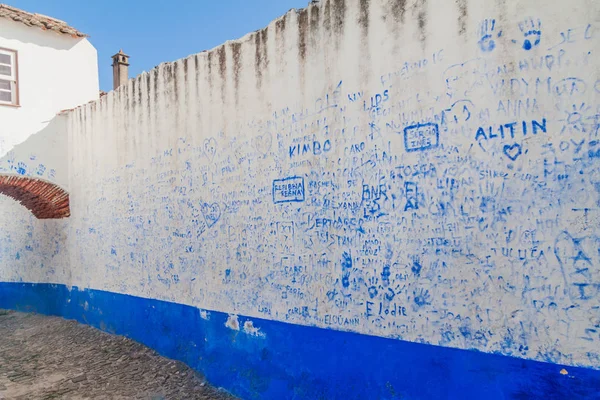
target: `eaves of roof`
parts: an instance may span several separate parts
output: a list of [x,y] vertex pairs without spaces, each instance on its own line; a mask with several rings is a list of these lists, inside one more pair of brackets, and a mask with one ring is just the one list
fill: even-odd
[[30,13],[26,11],[4,4],[0,4],[0,17],[10,19],[14,21],[19,22],[31,27],[37,27],[44,30],[53,31],[57,33],[71,36],[76,38],[87,37],[89,36],[70,26],[65,22],[54,18],[39,14]]

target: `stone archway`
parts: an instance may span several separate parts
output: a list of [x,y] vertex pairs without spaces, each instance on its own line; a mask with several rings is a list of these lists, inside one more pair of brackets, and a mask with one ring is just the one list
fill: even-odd
[[52,219],[65,218],[70,216],[69,195],[64,189],[57,185],[43,180],[24,176],[4,175],[0,175],[0,194],[3,194],[14,199],[31,211],[36,218],[41,219]]

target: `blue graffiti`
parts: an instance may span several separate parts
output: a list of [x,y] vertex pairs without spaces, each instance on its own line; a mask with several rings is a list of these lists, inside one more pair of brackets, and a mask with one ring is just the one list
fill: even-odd
[[587,85],[585,81],[579,78],[575,77],[570,77],[563,79],[556,84],[555,83],[554,90],[555,94],[560,97],[565,96],[577,96],[585,94],[587,90]]
[[293,145],[289,147],[289,157],[292,158],[296,156],[307,154],[318,155],[331,151],[332,145],[330,140],[326,139],[323,143],[317,140],[309,142],[298,144]]
[[213,227],[217,223],[221,216],[221,210],[219,204],[215,203],[212,204],[204,203],[201,206],[201,211],[205,218],[207,224],[209,228]]
[[503,149],[503,153],[510,159],[514,162],[522,153],[522,148],[520,144],[516,143],[515,144],[509,145],[504,145]]
[[422,266],[417,258],[413,260],[413,266],[412,264],[411,270],[415,276],[420,276],[421,270],[422,270]]
[[367,106],[367,101],[363,101],[363,110],[366,111],[374,110],[379,109],[381,104],[389,100],[389,90],[385,89],[382,94],[378,92],[375,96],[371,96],[370,100],[370,104],[371,105]]
[[[587,247],[596,248],[600,248],[600,237],[596,236],[575,237],[567,231],[563,231],[557,236],[554,246],[554,253],[562,271],[567,293],[573,301],[586,301],[595,298],[600,292],[600,279],[594,275],[594,261],[591,254],[587,252]],[[586,242],[590,246],[585,246]]]
[[341,263],[342,269],[342,286],[346,288],[348,288],[350,284],[349,279],[350,272],[353,264],[351,254],[348,252],[343,252],[342,257]]
[[439,147],[439,126],[435,123],[425,123],[423,124],[418,124],[406,127],[404,130],[404,141],[406,152],[423,151]]
[[478,42],[480,49],[484,52],[491,52],[496,48],[496,44],[495,39],[500,38],[502,34],[501,30],[496,31],[496,23],[495,19],[485,19],[480,25],[479,33],[480,39]]
[[352,263],[352,258],[349,252],[343,252],[342,256],[342,260],[341,264],[343,269],[348,269],[352,268],[353,262]]
[[210,138],[205,140],[203,146],[204,152],[209,159],[213,160],[217,151],[217,143],[215,139],[214,138]]
[[416,290],[413,292],[414,296],[414,301],[416,305],[420,307],[431,304],[431,297],[428,290],[424,289],[420,289]]
[[274,204],[290,202],[303,202],[305,199],[305,189],[304,178],[295,176],[282,179],[273,180],[273,187],[272,192],[273,200]]
[[[541,37],[542,33],[541,26],[542,25],[540,20],[534,21],[533,18],[530,18],[518,24],[520,30],[524,36],[522,46],[524,50],[528,51],[535,47],[539,45],[541,41]],[[518,43],[518,40],[513,40],[513,43]]]
[[26,164],[22,162],[18,162],[16,173],[20,175],[25,175],[26,173],[26,168],[27,168]]
[[373,277],[369,278],[369,284],[368,293],[370,298],[372,299],[376,297],[378,293],[377,282],[378,284],[378,280],[376,277]]
[[513,122],[505,124],[501,124],[496,127],[491,126],[487,127],[487,130],[482,127],[479,127],[476,133],[475,138],[476,141],[498,138],[504,139],[507,135],[514,139],[517,132],[519,132],[525,137],[530,130],[535,136],[539,132],[547,133],[547,121],[544,117],[541,122],[533,119],[529,124],[529,121],[522,121],[521,123]]
[[405,188],[406,200],[407,202],[404,208],[404,211],[411,210],[416,210],[419,208],[418,203],[418,187],[416,183],[410,182],[405,182]]

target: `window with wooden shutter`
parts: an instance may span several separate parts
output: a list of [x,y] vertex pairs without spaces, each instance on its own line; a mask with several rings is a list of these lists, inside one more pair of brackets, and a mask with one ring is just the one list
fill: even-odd
[[18,105],[17,59],[17,53],[18,52],[6,49],[0,49],[0,105],[4,104],[11,105]]

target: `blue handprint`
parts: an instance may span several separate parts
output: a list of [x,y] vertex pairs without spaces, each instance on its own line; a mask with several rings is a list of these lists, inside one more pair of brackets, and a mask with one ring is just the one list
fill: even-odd
[[26,164],[22,162],[18,162],[17,169],[17,174],[21,175],[25,175],[26,173],[26,168],[27,168]]
[[[532,17],[528,19],[519,23],[519,30],[523,33],[524,37],[522,47],[524,50],[528,51],[540,44],[542,32],[541,29],[541,25],[542,25],[540,20],[534,21]],[[517,43],[517,40],[513,40],[514,43]]]
[[378,280],[376,277],[372,277],[368,279],[368,284],[371,286],[368,288],[368,292],[371,299],[375,298],[377,296],[378,292],[377,283],[378,285]]
[[415,276],[419,277],[422,269],[422,265],[420,263],[419,259],[415,257],[413,260],[413,264],[411,268],[411,270],[414,274]]
[[479,34],[480,39],[478,42],[480,49],[484,52],[490,52],[494,50],[496,46],[495,39],[501,37],[503,31],[499,30],[496,33],[496,23],[495,19],[484,19],[480,25]]
[[39,164],[37,172],[37,175],[42,176],[45,172],[46,168],[43,164]]
[[343,271],[342,274],[342,280],[341,280],[343,288],[348,288],[350,285],[350,271]]
[[420,307],[422,306],[431,304],[430,299],[432,298],[431,297],[428,290],[420,288],[420,289],[413,291],[414,299],[415,304]]
[[352,262],[352,258],[349,252],[345,252],[345,250],[342,255],[342,259],[341,264],[343,269],[349,269],[351,268],[353,264]]

